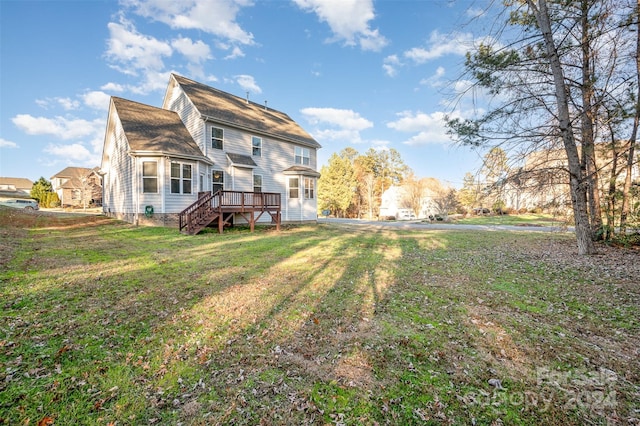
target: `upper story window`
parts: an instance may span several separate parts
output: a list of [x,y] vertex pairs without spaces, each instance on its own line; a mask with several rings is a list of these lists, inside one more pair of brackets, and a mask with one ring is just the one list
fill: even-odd
[[310,163],[310,150],[307,148],[300,147],[296,146],[295,149],[295,164],[306,165],[308,166]]
[[262,175],[253,175],[253,192],[262,192]]
[[252,138],[252,155],[255,156],[261,157],[262,147],[262,138],[254,136]]
[[218,149],[222,150],[223,149],[223,145],[224,133],[222,128],[212,127],[211,128],[211,134],[212,148],[214,149]]
[[176,194],[192,194],[192,165],[174,162],[171,162],[171,193]]
[[313,199],[315,196],[315,179],[313,178],[309,178],[305,177],[304,180],[304,198],[307,199]]
[[215,170],[213,171],[212,180],[212,191],[215,195],[216,192],[224,190],[224,172],[219,170]]
[[143,193],[158,193],[158,185],[157,162],[155,161],[143,161],[142,166],[142,171]]

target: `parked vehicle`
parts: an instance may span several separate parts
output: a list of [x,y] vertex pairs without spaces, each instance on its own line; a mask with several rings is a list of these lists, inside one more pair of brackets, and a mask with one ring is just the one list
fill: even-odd
[[32,199],[21,199],[17,198],[19,199],[14,199],[0,200],[0,205],[15,208],[29,210],[38,210],[39,206],[37,201]]

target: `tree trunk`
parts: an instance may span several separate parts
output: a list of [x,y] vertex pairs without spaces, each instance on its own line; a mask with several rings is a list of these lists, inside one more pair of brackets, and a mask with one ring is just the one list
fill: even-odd
[[632,180],[632,175],[635,152],[635,148],[638,128],[640,119],[640,19],[640,0],[637,1],[636,15],[637,28],[636,35],[636,85],[638,89],[636,97],[636,104],[633,127],[629,141],[629,146],[627,156],[627,160],[625,169],[626,173],[623,189],[623,196],[620,221],[620,233],[625,236],[626,232],[627,220],[630,209],[630,196]]
[[546,0],[538,0],[538,6],[531,0],[527,0],[527,3],[534,13],[545,43],[548,58],[554,81],[556,102],[557,102],[559,127],[561,136],[567,156],[569,172],[571,197],[574,214],[576,241],[577,240],[578,253],[582,255],[595,253],[595,247],[591,237],[591,233],[588,210],[587,187],[582,168],[581,163],[571,125],[567,93],[568,89],[565,82],[563,70],[552,33]]
[[594,130],[593,81],[592,60],[590,40],[589,9],[589,0],[581,0],[581,22],[582,80],[581,90],[582,100],[581,126],[582,134],[582,164],[587,185],[591,228],[592,228],[592,239],[597,240],[602,238],[602,215],[598,183],[599,179],[599,173],[596,164],[596,158],[594,138]]

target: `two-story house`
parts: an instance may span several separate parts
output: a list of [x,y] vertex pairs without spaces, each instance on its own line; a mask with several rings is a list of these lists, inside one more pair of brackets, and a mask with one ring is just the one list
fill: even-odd
[[[103,210],[105,214],[138,224],[144,223],[170,225],[178,223],[180,212],[197,203],[204,194],[228,193],[277,194],[282,222],[307,222],[316,220],[317,151],[320,147],[319,143],[286,114],[172,73],[161,109],[116,97],[111,98],[104,144],[101,169],[103,176]],[[227,221],[238,223],[248,223],[255,216],[236,212]],[[273,221],[273,215],[262,215],[256,222]]]
[[52,190],[57,193],[62,207],[78,207],[99,206],[102,201],[102,180],[98,168],[68,167],[55,174],[51,178]]

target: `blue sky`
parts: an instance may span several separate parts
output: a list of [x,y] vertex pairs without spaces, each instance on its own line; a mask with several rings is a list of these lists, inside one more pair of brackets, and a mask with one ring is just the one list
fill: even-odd
[[99,167],[110,96],[114,95],[160,107],[171,71],[233,94],[244,97],[287,113],[321,143],[318,168],[334,153],[350,145],[361,153],[369,149],[396,149],[418,177],[433,177],[460,188],[464,174],[479,167],[483,153],[453,145],[446,135],[442,118],[448,113],[463,117],[473,113],[470,100],[451,105],[451,94],[470,86],[461,78],[465,51],[486,36],[482,29],[492,23],[480,15],[485,1],[459,0],[271,0],[121,0],[0,0],[0,177],[48,178],[68,166]]

